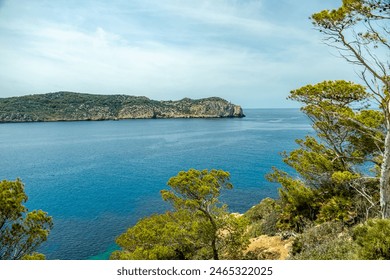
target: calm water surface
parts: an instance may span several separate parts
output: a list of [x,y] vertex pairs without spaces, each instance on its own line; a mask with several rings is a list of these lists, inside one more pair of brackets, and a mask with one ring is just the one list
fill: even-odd
[[29,200],[27,204],[29,209],[42,209],[54,217],[54,227],[47,242],[39,250],[49,259],[87,259],[97,255],[104,256],[113,248],[115,238],[140,218],[153,213],[165,211],[170,206],[161,200],[159,190],[166,188],[166,181],[180,171],[191,168],[204,169],[222,169],[230,172],[234,189],[225,193],[222,198],[233,212],[244,212],[265,197],[277,195],[277,185],[267,182],[263,176],[274,166],[283,167],[279,153],[285,150],[289,151],[297,147],[294,140],[312,132],[308,119],[296,109],[245,109],[246,119],[182,119],[110,121],[0,124],[0,179],[13,180],[18,177],[24,182]]

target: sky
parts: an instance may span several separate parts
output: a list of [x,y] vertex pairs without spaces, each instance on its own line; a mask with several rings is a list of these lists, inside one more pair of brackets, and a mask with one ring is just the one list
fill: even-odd
[[218,96],[246,108],[279,108],[300,107],[297,103],[286,99],[290,91],[308,84],[313,84],[326,80],[356,80],[356,74],[352,66],[338,56],[337,51],[325,45],[319,32],[313,28],[309,16],[315,12],[340,7],[341,0],[180,0],[88,0],[84,1],[68,0],[0,0],[0,97],[5,97],[62,91],[102,94],[123,94],[145,96],[157,100],[177,100],[185,97],[196,98]]

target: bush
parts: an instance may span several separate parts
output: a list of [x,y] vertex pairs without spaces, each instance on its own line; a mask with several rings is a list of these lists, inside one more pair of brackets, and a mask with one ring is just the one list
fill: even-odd
[[344,223],[348,223],[351,221],[353,221],[356,216],[356,214],[353,210],[351,201],[345,198],[337,196],[334,196],[321,206],[317,219],[318,222],[335,221],[339,221]]
[[297,237],[293,242],[291,255],[290,259],[299,260],[325,260],[348,259],[346,260],[356,259],[356,247],[352,240],[351,236],[348,231],[344,229],[341,223],[337,222],[327,222],[308,229]]
[[44,260],[46,259],[45,255],[41,254],[42,253],[33,252],[32,254],[28,255],[24,255],[22,258],[22,260]]
[[258,204],[250,208],[244,215],[251,221],[258,221],[263,219],[270,214],[275,211],[275,209],[277,206],[277,202],[273,199],[269,198],[265,198]]
[[282,208],[280,217],[276,226],[282,230],[292,230],[299,233],[302,232],[315,220],[319,210],[319,205],[318,200],[320,196],[318,191],[307,186],[301,181],[287,177],[283,179],[283,187],[279,189],[279,192]]
[[250,237],[256,237],[262,235],[274,235],[278,232],[276,225],[279,218],[280,212],[280,207],[278,204],[278,202],[273,199],[269,198],[265,198],[258,204],[254,206],[243,215],[250,220],[251,224],[249,228],[248,233]]
[[357,251],[359,259],[376,260],[390,260],[390,219],[369,219],[366,223],[359,225],[354,229],[353,234],[353,238],[356,243],[358,247]]

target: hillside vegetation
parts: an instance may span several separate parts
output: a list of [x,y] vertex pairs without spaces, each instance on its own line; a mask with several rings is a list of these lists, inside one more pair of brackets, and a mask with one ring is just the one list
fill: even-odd
[[122,95],[100,95],[69,92],[55,92],[57,93],[40,94],[17,97],[3,98],[0,99],[0,122],[25,122],[48,121],[103,120],[132,119],[165,118],[212,118],[235,117],[244,117],[242,108],[231,103],[221,98],[214,97],[202,99],[194,100],[187,98],[177,101],[158,101],[152,100],[146,97]]

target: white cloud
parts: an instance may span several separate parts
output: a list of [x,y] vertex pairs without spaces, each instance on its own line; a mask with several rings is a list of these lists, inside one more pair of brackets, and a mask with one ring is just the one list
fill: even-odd
[[[123,12],[123,7],[114,9],[115,13],[104,15],[104,21],[87,20],[89,16],[100,18],[95,15],[84,14],[87,7],[77,13],[82,24],[73,24],[67,21],[57,22],[49,17],[30,24],[22,17],[0,21],[0,32],[7,36],[0,37],[0,63],[7,66],[7,71],[0,74],[0,94],[4,96],[67,90],[96,93],[121,93],[147,96],[156,99],[179,99],[186,96],[195,98],[210,96],[220,96],[247,107],[275,107],[292,106],[284,100],[290,90],[307,83],[318,82],[322,79],[337,78],[338,74],[351,77],[348,66],[331,56],[324,55],[325,48],[320,45],[317,38],[310,37],[311,32],[288,26],[276,24],[262,16],[263,8],[261,1],[169,1],[137,2],[139,10],[130,10],[131,20],[128,11]],[[142,16],[137,17],[138,11],[142,11]],[[104,4],[99,9],[104,11]],[[148,20],[144,14],[151,16]]]

